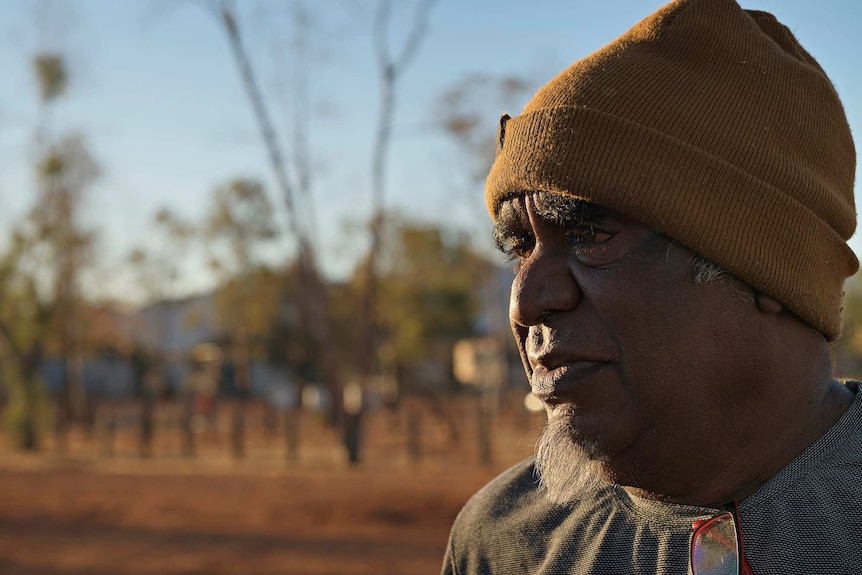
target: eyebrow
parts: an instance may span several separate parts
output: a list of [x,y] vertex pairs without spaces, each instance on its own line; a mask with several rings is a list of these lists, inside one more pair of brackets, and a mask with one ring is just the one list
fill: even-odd
[[580,223],[589,218],[597,206],[583,199],[560,193],[538,191],[532,194],[534,208],[538,216],[549,223],[559,226],[568,226]]
[[517,232],[510,226],[498,221],[494,226],[492,231],[494,244],[497,250],[506,253],[508,250],[508,244],[512,238],[523,235],[523,231]]
[[562,193],[539,191],[526,191],[512,192],[503,197],[498,205],[497,216],[493,231],[493,240],[498,250],[506,252],[510,241],[524,237],[532,231],[523,204],[518,204],[519,199],[528,196],[532,198],[534,211],[539,218],[552,225],[562,227],[572,227],[585,224],[594,224],[607,217],[615,217],[616,213],[610,209],[585,199]]
[[522,205],[516,205],[512,202],[517,202],[522,194],[515,193],[502,200],[497,210],[497,217],[493,229],[493,238],[496,248],[504,253],[507,252],[507,244],[514,238],[520,237],[529,231],[530,226],[528,221],[528,217]]
[[512,206],[511,202],[528,195],[532,198],[535,211],[540,218],[552,224],[560,226],[574,225],[604,214],[604,208],[585,199],[562,193],[538,190],[536,191],[516,191],[508,193],[502,197],[497,207],[497,220],[502,221],[503,217],[503,212],[506,206]]

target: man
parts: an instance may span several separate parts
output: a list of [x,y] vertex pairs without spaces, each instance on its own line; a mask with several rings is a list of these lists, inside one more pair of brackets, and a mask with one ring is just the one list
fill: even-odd
[[568,68],[537,93],[518,117],[501,119],[498,155],[487,181],[486,197],[500,246],[517,261],[510,306],[511,323],[534,394],[545,403],[549,420],[534,457],[504,473],[471,499],[454,524],[443,573],[465,575],[492,573],[641,574],[862,574],[862,402],[856,384],[832,380],[827,343],[840,335],[843,282],[859,264],[846,242],[855,229],[853,189],[856,153],[840,100],[824,71],[771,14],[743,10],[732,0],[676,0],[650,16],[614,42]]

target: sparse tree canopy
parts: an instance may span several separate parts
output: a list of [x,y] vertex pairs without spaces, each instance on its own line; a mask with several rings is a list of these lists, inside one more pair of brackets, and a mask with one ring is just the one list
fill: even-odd
[[477,317],[481,310],[481,287],[492,265],[474,251],[464,234],[450,233],[439,227],[389,216],[387,230],[386,250],[380,257],[380,320],[386,348],[394,350],[397,360],[403,368],[430,360],[448,364],[452,346],[457,339],[473,335]]
[[479,183],[484,180],[493,161],[496,145],[494,134],[496,127],[494,110],[500,112],[510,109],[529,94],[530,85],[527,80],[514,76],[493,76],[482,74],[469,74],[457,82],[439,96],[436,106],[441,128],[457,147],[459,154],[467,163],[466,168],[469,175],[471,184]]
[[40,97],[43,103],[48,103],[53,101],[62,96],[66,91],[68,84],[68,80],[65,62],[62,56],[56,53],[47,52],[37,55],[33,61],[33,65],[39,91]]
[[127,262],[133,269],[137,285],[141,287],[146,299],[153,302],[163,298],[177,297],[176,288],[184,270],[183,264],[188,262],[188,245],[197,232],[195,225],[166,206],[162,206],[155,211],[151,219],[152,233],[148,235],[147,246],[137,247],[131,250],[127,257]]
[[214,262],[218,269],[224,270],[229,274],[240,274],[251,269],[254,263],[255,250],[260,243],[275,239],[278,233],[273,214],[273,207],[265,192],[262,184],[257,181],[248,179],[235,179],[214,190],[204,226],[204,231],[210,242],[226,244],[231,259],[216,255]]

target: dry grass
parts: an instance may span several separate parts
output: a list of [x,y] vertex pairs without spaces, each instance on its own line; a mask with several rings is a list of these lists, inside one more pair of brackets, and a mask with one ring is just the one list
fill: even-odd
[[421,441],[423,457],[418,463],[408,459],[402,414],[377,413],[367,418],[365,430],[366,458],[358,468],[347,468],[334,433],[314,418],[303,419],[299,461],[286,462],[281,433],[263,426],[261,413],[249,415],[248,456],[235,462],[228,454],[227,439],[219,429],[201,434],[197,459],[180,458],[176,428],[159,431],[153,458],[138,459],[134,428],[121,427],[114,441],[112,458],[107,456],[105,436],[71,435],[67,453],[59,456],[50,445],[44,453],[26,456],[4,448],[0,477],[0,572],[8,575],[209,574],[438,574],[451,522],[467,498],[499,471],[530,453],[539,422],[522,417],[498,417],[494,427],[494,464],[479,466],[469,405],[454,406],[460,441],[452,442],[451,427],[421,408]]

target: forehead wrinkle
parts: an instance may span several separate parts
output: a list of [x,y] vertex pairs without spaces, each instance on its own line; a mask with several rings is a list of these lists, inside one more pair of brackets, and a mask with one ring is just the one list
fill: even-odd
[[524,199],[530,197],[532,209],[537,217],[543,221],[554,226],[565,227],[581,224],[593,217],[594,209],[603,213],[606,209],[583,198],[560,192],[543,190],[513,191],[502,198],[497,208],[497,217],[495,223],[495,235],[506,234],[510,232],[515,228],[519,229],[528,224],[529,220]]

